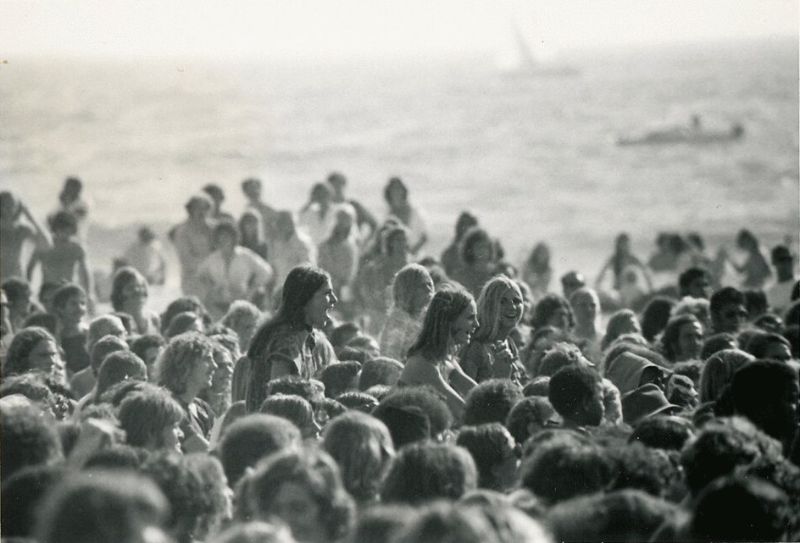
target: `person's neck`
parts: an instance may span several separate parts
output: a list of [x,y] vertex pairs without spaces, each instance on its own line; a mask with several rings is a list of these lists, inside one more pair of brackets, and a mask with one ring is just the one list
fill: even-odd
[[68,321],[60,320],[60,329],[61,327],[60,336],[63,338],[75,336],[80,335],[82,331],[81,326],[81,321],[73,322],[75,321]]
[[195,398],[196,398],[200,391],[193,389],[188,389],[178,396],[186,405],[191,404]]
[[785,270],[777,269],[777,281],[781,283],[792,281],[794,280],[794,274],[792,269]]

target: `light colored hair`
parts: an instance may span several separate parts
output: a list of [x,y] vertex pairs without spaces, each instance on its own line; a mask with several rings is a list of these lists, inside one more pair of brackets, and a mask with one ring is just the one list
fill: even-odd
[[158,384],[168,389],[174,394],[179,395],[185,392],[188,378],[197,366],[202,363],[205,358],[213,356],[213,345],[210,339],[201,333],[190,332],[173,337],[156,362],[156,371]]
[[480,342],[492,342],[503,338],[498,337],[500,330],[501,308],[501,301],[504,294],[509,290],[519,295],[521,301],[523,299],[521,291],[514,281],[505,276],[498,275],[487,282],[483,287],[477,301],[477,319],[479,323],[473,339]]
[[415,298],[414,293],[416,289],[420,288],[427,283],[433,284],[432,279],[427,269],[423,266],[414,263],[406,265],[395,274],[392,285],[393,298],[395,306],[412,315],[416,315],[422,311],[425,307],[414,307]]

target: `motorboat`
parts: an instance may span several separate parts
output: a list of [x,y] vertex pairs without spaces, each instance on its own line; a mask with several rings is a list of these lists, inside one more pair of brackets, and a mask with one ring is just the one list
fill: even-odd
[[703,128],[694,122],[692,126],[680,126],[653,130],[638,134],[619,137],[616,142],[619,146],[644,145],[687,144],[694,145],[720,143],[735,141],[741,139],[744,135],[744,128],[740,123],[735,123],[727,129],[713,129]]

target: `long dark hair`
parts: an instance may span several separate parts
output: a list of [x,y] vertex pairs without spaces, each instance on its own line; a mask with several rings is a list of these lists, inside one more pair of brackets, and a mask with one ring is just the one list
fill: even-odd
[[409,357],[418,353],[427,358],[434,361],[440,361],[446,357],[448,348],[452,324],[473,301],[472,295],[464,290],[450,287],[436,293],[428,307],[420,334],[408,352]]

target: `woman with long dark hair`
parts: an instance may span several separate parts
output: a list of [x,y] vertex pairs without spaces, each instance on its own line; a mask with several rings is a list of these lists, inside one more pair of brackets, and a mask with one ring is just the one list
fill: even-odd
[[254,336],[247,354],[250,361],[250,375],[246,394],[247,412],[256,412],[265,398],[267,383],[271,380],[288,375],[297,375],[304,378],[312,378],[332,361],[336,360],[334,350],[321,330],[330,317],[329,313],[338,301],[333,289],[329,275],[323,270],[310,266],[297,266],[290,271],[283,285],[280,307],[274,317],[261,326]]

